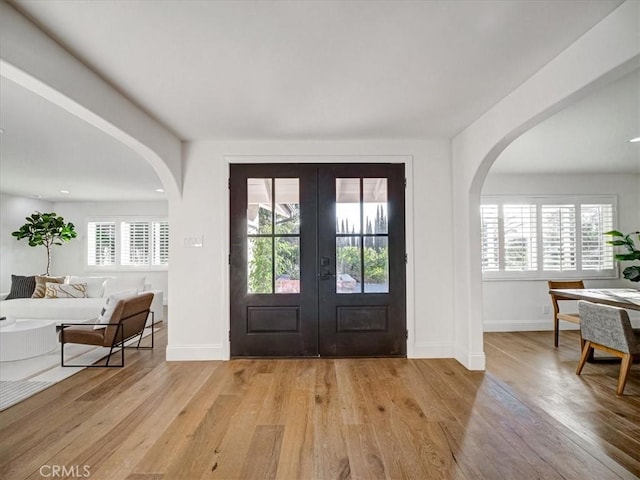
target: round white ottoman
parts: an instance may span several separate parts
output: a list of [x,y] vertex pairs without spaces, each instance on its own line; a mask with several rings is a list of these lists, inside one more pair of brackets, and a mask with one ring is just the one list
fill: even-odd
[[11,361],[24,359],[44,354],[53,350],[57,347],[56,324],[54,321],[31,320],[19,320],[5,325],[6,320],[0,323],[0,361]]

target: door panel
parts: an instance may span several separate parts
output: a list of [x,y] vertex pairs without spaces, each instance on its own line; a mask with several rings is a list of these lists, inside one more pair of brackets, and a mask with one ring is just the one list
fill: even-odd
[[321,356],[406,356],[405,283],[404,165],[375,164],[371,165],[333,165],[319,169],[319,204],[326,206],[319,211],[319,234],[318,249],[320,258],[328,258],[333,262],[326,267],[319,283],[319,352]]
[[404,166],[380,164],[356,165],[277,165],[232,165],[230,183],[231,250],[230,254],[231,314],[231,356],[406,356],[404,198]]
[[231,356],[317,356],[317,292],[316,253],[317,220],[316,213],[317,191],[316,170],[312,167],[296,165],[230,165],[230,232]]

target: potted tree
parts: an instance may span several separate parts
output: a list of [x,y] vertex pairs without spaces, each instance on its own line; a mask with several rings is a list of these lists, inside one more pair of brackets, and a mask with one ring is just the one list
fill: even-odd
[[36,212],[25,219],[28,221],[16,231],[12,232],[12,236],[16,237],[16,240],[27,239],[30,246],[34,247],[43,245],[46,249],[47,255],[47,265],[45,275],[49,275],[51,260],[51,249],[53,245],[60,245],[78,236],[73,223],[65,223],[64,219],[53,212],[49,213],[44,213]]
[[[624,247],[627,253],[621,253],[615,254],[615,259],[619,261],[640,261],[640,250],[636,249],[634,238],[640,240],[640,232],[638,231],[627,234],[626,235],[615,230],[604,233],[614,238],[606,243],[610,245]],[[623,272],[623,276],[627,279],[633,282],[640,282],[640,266],[635,265],[624,268]]]

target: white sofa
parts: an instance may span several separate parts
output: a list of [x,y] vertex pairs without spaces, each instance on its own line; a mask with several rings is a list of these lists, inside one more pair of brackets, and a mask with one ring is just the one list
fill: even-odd
[[163,320],[163,292],[159,290],[152,290],[150,285],[144,283],[144,277],[130,277],[126,278],[110,277],[72,277],[65,278],[65,283],[88,283],[88,298],[20,298],[5,300],[7,294],[1,294],[0,300],[0,316],[7,317],[12,317],[18,320],[40,320],[55,321],[57,325],[63,323],[76,322],[83,323],[95,320],[101,312],[108,298],[112,294],[120,291],[134,289],[141,293],[143,291],[153,291],[154,297],[151,307],[155,323]]

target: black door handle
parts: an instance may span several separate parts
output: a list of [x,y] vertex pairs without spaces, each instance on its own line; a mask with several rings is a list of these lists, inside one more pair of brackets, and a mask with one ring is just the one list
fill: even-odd
[[336,276],[335,274],[327,271],[324,272],[318,275],[321,281],[322,280],[330,280],[331,278],[335,278]]

